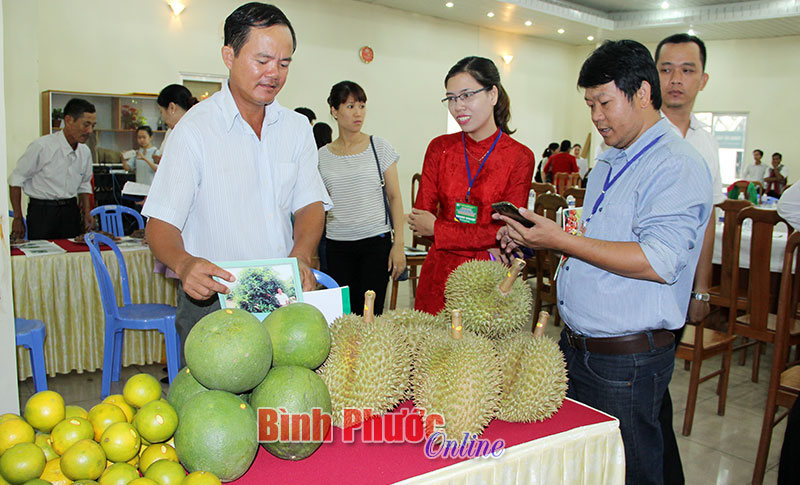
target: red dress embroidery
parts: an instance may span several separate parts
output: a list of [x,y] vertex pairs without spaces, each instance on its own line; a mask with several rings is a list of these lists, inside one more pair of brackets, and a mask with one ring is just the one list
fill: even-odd
[[[489,150],[498,132],[479,142],[465,136],[467,150],[470,155],[470,169],[474,179],[468,203],[465,198],[469,186],[461,132],[452,134],[440,136],[431,141],[426,152],[419,189],[414,208],[429,211],[436,216],[434,243],[429,252],[422,267],[416,294],[415,308],[435,315],[444,308],[444,289],[447,278],[454,269],[464,262],[475,259],[484,260],[489,259],[488,248],[497,247],[496,234],[502,223],[492,220],[491,203],[507,200],[518,206],[526,206],[535,162],[533,151],[504,133],[476,178],[475,173],[480,165],[480,158]],[[478,207],[477,224],[462,223],[455,221],[455,207],[457,202],[465,202]]]

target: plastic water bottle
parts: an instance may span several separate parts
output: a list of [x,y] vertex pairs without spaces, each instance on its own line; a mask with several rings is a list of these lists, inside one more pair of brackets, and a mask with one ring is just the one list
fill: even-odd
[[571,195],[570,195],[566,197],[566,201],[568,205],[569,208],[571,209],[575,207],[576,201],[575,197]]
[[535,206],[536,193],[532,188],[529,192],[529,195],[527,205],[527,209],[533,211]]

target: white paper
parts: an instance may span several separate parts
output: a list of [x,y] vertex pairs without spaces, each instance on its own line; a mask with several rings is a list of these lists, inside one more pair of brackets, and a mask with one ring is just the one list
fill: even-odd
[[320,290],[303,292],[303,301],[316,307],[323,313],[329,325],[337,318],[343,315],[342,288],[332,288]]
[[15,246],[19,249],[28,257],[54,255],[66,253],[66,250],[62,248],[53,242],[46,240],[35,240]]
[[139,196],[147,196],[149,192],[150,185],[128,181],[124,185],[121,193],[124,195]]

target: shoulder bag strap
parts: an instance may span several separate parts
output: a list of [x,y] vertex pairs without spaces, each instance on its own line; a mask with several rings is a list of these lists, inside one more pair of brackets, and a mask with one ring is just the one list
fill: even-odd
[[385,210],[385,223],[390,225],[390,227],[393,227],[391,215],[385,186],[385,182],[382,173],[376,149],[373,142],[373,137],[374,136],[370,135],[370,145],[372,149],[376,162],[382,191]]

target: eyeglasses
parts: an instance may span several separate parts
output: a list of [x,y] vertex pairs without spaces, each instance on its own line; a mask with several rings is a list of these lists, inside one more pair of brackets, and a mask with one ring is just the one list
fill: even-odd
[[455,105],[457,101],[461,101],[463,103],[470,101],[473,96],[481,92],[486,91],[492,88],[492,86],[487,86],[480,89],[472,91],[468,91],[458,95],[447,96],[441,100],[442,103],[449,106]]

